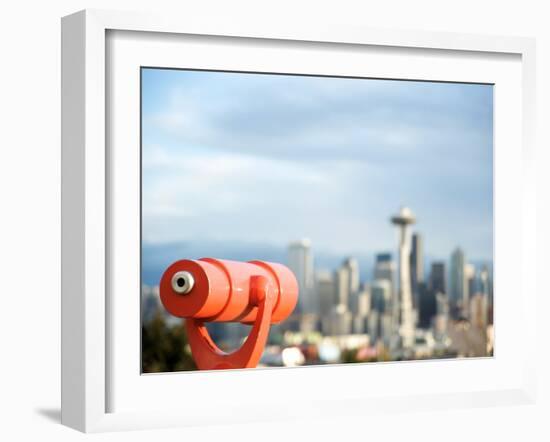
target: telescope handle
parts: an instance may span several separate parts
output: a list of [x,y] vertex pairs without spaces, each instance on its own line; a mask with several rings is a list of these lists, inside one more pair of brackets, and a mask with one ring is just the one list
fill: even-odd
[[262,355],[268,337],[275,298],[275,291],[265,276],[253,275],[250,280],[250,301],[258,306],[258,312],[250,333],[246,340],[240,348],[230,353],[223,352],[214,342],[210,336],[203,320],[190,318],[186,320],[186,329],[193,357],[199,370],[232,369],[256,367]]

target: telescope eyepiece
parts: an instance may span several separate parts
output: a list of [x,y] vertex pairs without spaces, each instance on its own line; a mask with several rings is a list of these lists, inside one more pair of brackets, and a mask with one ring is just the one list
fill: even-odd
[[195,282],[193,275],[189,272],[185,271],[180,271],[175,273],[172,277],[171,282],[172,289],[177,293],[182,294],[187,294],[193,289]]

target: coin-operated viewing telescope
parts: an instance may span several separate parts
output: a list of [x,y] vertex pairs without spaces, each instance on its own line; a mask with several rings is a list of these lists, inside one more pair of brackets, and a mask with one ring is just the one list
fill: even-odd
[[[295,308],[298,297],[298,285],[294,274],[286,267],[280,264],[260,261],[241,262],[206,258],[196,260],[179,260],[170,265],[163,274],[160,284],[160,298],[165,308],[174,316],[186,318],[185,324],[192,354],[198,368],[202,370],[255,367],[259,361],[268,337],[270,325],[278,323],[286,319]],[[225,353],[216,346],[206,329],[205,322],[239,322],[252,325],[251,332],[242,346],[232,353]]]

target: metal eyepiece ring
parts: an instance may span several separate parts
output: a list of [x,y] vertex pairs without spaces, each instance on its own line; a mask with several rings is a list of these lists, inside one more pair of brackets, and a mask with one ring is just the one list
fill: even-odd
[[172,289],[177,293],[182,294],[186,294],[190,292],[193,288],[195,283],[194,278],[192,274],[186,271],[179,271],[174,274],[171,280]]

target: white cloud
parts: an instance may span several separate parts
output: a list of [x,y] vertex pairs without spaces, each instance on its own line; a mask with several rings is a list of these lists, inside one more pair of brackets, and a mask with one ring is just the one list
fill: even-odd
[[[448,243],[473,244],[474,254],[491,253],[492,237],[483,242],[479,233],[473,242],[467,225],[475,222],[480,233],[491,229],[492,211],[485,202],[492,199],[492,118],[490,89],[457,85],[300,78],[293,77],[190,73],[183,75],[171,72],[169,77],[155,83],[164,93],[155,92],[154,103],[144,102],[143,127],[143,236],[146,241],[155,242],[203,238],[283,244],[294,238],[308,236],[319,246],[332,251],[385,249],[393,246],[395,237],[387,217],[402,204],[409,204],[415,210],[432,252],[443,253]],[[454,237],[448,240],[450,228]]]

